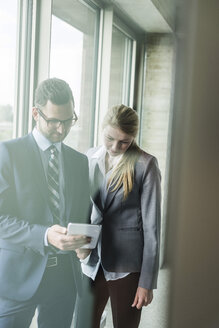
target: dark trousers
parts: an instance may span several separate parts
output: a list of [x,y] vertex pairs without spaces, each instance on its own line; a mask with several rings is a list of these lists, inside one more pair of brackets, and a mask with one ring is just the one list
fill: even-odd
[[114,328],[136,328],[139,326],[141,314],[141,310],[136,309],[131,307],[135,296],[138,285],[139,277],[139,273],[131,273],[127,276],[118,280],[106,281],[103,273],[102,269],[99,269],[97,276],[94,282],[92,282],[92,288],[94,297],[93,312],[92,328],[99,328],[100,324],[101,317],[107,302],[109,298],[111,303],[113,322]]
[[30,325],[36,309],[38,309],[38,328],[70,328],[72,320],[76,295],[76,291],[70,259],[68,255],[58,255],[58,265],[56,266],[46,268],[46,269],[39,287],[37,291],[33,297],[26,301],[16,301],[3,298],[0,298],[0,328],[28,328]]

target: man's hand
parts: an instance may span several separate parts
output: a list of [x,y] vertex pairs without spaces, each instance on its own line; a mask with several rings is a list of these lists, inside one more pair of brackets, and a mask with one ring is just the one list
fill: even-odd
[[78,258],[82,260],[83,260],[91,253],[91,249],[84,249],[80,248],[75,250]]
[[77,249],[90,242],[91,238],[83,235],[67,235],[67,228],[63,227],[59,225],[53,225],[48,229],[47,240],[48,238],[48,243],[63,251],[68,251]]
[[135,308],[140,309],[144,306],[146,306],[152,302],[153,298],[153,290],[146,289],[141,287],[138,287],[136,293],[134,301],[132,305],[132,307],[137,307]]

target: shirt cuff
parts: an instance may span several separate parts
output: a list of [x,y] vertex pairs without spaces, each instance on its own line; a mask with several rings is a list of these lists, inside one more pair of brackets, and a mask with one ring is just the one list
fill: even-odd
[[48,240],[47,235],[48,237],[48,232],[49,228],[47,228],[47,229],[44,236],[44,246],[49,246]]
[[84,264],[87,264],[89,261],[91,254],[91,252],[86,258],[82,260],[81,258],[80,261],[80,262]]

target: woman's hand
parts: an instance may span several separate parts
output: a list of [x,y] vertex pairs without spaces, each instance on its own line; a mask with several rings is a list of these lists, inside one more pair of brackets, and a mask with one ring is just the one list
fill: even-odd
[[141,287],[138,287],[136,293],[134,301],[132,305],[132,307],[137,307],[135,308],[140,309],[144,306],[146,306],[152,302],[153,298],[153,290],[146,289]]
[[77,253],[77,257],[82,260],[83,260],[91,253],[91,249],[87,249],[77,248],[79,249],[75,249],[76,255]]

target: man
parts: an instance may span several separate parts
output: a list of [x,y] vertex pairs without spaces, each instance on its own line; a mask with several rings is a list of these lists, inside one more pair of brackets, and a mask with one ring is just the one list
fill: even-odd
[[29,327],[37,307],[38,311],[38,328],[70,328],[77,290],[80,294],[80,266],[74,250],[89,242],[89,237],[78,235],[67,235],[67,222],[86,222],[88,218],[89,199],[88,166],[86,157],[62,143],[77,119],[74,109],[74,101],[71,89],[67,83],[57,78],[44,80],[36,90],[35,99],[35,106],[32,112],[36,125],[33,131],[25,137],[1,143],[0,148],[0,328],[24,328]]

